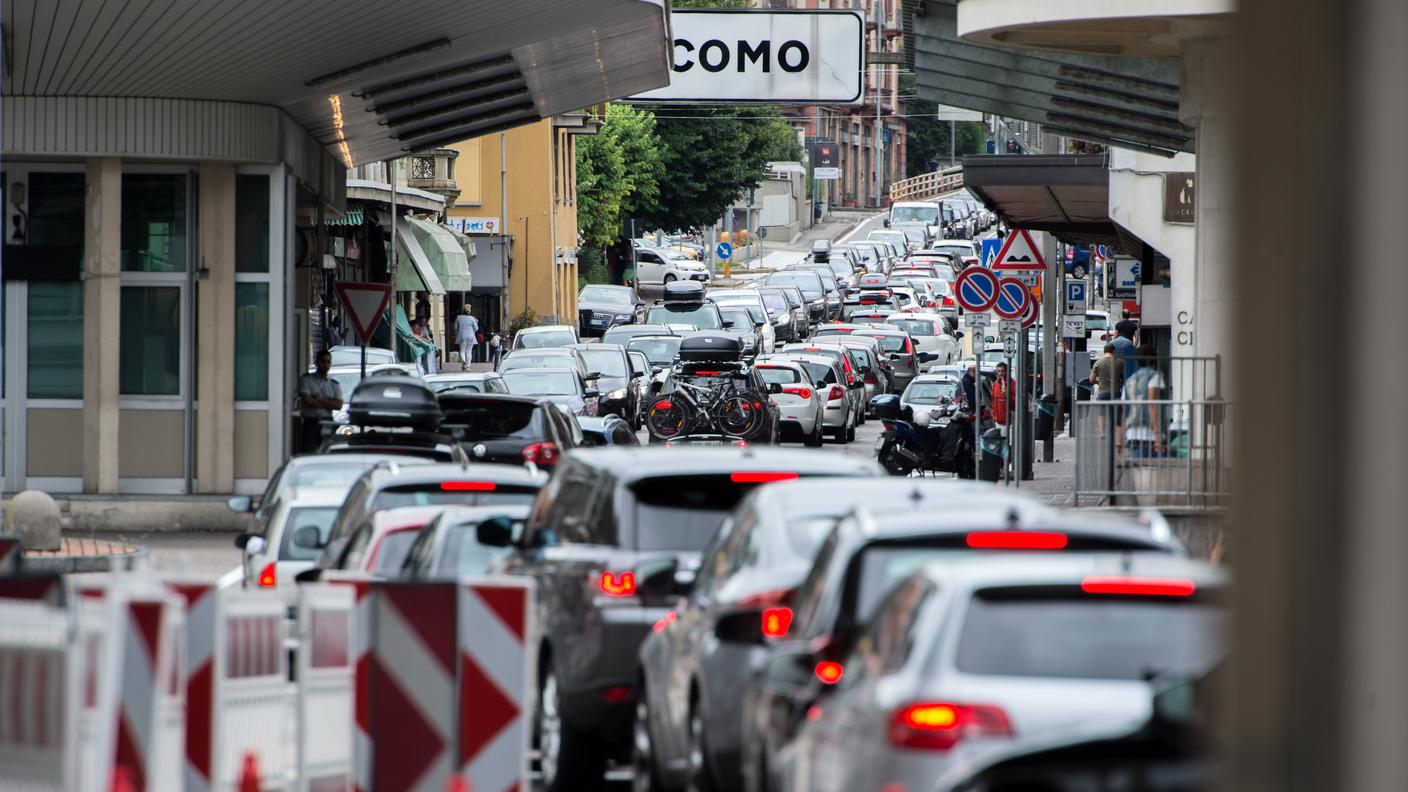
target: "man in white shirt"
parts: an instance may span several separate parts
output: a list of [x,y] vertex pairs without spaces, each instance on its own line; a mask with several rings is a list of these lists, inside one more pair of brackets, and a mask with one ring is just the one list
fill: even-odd
[[461,314],[456,317],[455,328],[455,335],[462,359],[466,367],[474,360],[474,352],[479,331],[479,323],[472,313],[471,306],[466,303]]
[[342,409],[343,399],[338,383],[327,375],[333,361],[330,352],[323,350],[317,354],[314,372],[304,373],[299,380],[298,393],[301,417],[302,452],[309,453],[316,451],[322,443],[321,422],[332,419],[332,411]]

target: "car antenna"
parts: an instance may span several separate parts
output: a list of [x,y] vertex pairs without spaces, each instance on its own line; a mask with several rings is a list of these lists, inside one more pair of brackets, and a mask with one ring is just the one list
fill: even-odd
[[1021,527],[1021,522],[1018,510],[1014,507],[1009,507],[1007,514],[1007,521],[1009,530],[1019,530]]

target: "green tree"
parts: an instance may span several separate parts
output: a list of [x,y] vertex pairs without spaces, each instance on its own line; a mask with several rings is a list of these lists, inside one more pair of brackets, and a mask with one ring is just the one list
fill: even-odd
[[578,138],[577,153],[578,225],[582,248],[595,250],[609,245],[619,238],[624,218],[656,203],[664,170],[654,116],[650,112],[628,105],[608,104],[602,127],[598,134]]

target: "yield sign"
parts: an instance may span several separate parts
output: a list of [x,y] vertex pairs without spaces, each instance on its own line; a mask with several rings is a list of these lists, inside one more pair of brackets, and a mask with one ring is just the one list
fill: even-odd
[[980,313],[991,309],[998,296],[998,277],[988,269],[971,266],[964,269],[959,275],[955,283],[954,290],[958,302],[967,311]]
[[1044,270],[1046,265],[1026,229],[1016,229],[1009,233],[992,266],[993,270]]
[[1027,286],[1015,278],[1002,278],[999,282],[998,294],[997,299],[993,306],[993,310],[999,317],[1007,319],[1017,319],[1022,317],[1031,301],[1031,296]]
[[391,289],[388,284],[357,282],[341,282],[335,284],[336,291],[352,322],[360,342],[365,344],[379,325],[390,298]]

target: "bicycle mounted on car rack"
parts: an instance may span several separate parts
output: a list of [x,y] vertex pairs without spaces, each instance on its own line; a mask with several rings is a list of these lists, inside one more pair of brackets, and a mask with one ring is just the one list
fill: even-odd
[[736,337],[722,333],[698,333],[683,340],[667,383],[671,390],[656,397],[647,414],[646,425],[653,439],[667,441],[698,434],[749,437],[763,421],[768,395],[747,387],[749,367],[741,361],[742,353],[741,343]]

